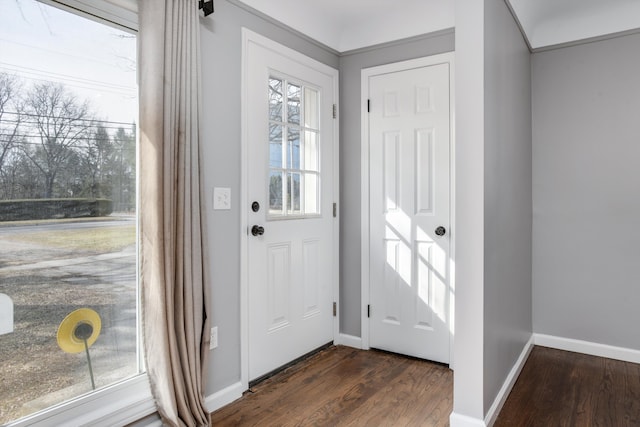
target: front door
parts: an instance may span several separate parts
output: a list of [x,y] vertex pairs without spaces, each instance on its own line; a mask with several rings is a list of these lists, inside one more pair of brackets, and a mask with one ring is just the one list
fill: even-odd
[[450,143],[451,139],[450,106],[450,62],[440,60],[431,65],[418,66],[409,63],[406,69],[390,72],[383,70],[368,75],[369,118],[369,171],[370,271],[369,346],[449,364],[450,333],[449,306],[452,295],[450,288]]
[[255,379],[333,340],[333,296],[335,271],[334,258],[336,219],[333,212],[334,194],[334,119],[332,115],[337,71],[254,34],[245,45],[246,118],[247,198],[244,208],[247,213],[248,348],[249,380]]

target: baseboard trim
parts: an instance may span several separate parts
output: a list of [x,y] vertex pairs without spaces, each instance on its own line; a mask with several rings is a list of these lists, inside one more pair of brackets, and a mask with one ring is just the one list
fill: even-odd
[[450,421],[450,427],[486,427],[485,423],[483,420],[459,414],[452,412],[449,417]]
[[492,405],[485,416],[484,424],[487,426],[493,426],[497,417],[508,397],[529,356],[534,345],[534,337],[533,333],[524,347],[519,357],[505,380]]
[[209,412],[213,412],[229,404],[243,396],[244,389],[241,382],[237,382],[205,398],[205,403],[206,407]]
[[342,345],[359,349],[362,349],[362,338],[346,334],[340,334],[339,333],[338,338],[336,344],[337,345]]
[[632,349],[607,345],[568,338],[535,333],[534,340],[535,345],[586,354],[640,364],[640,351]]

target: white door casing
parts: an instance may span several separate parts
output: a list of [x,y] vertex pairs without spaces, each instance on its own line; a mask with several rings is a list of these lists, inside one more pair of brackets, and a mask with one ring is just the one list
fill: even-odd
[[[451,182],[450,167],[452,135],[451,81],[453,62],[452,53],[427,58],[363,70],[363,94],[370,110],[363,117],[363,134],[366,139],[367,167],[367,196],[362,209],[367,211],[368,236],[363,241],[363,332],[365,347],[373,347],[449,364],[452,333],[453,292],[451,276]],[[437,227],[444,227],[445,234],[441,236],[436,233]]]
[[[243,81],[242,124],[243,130],[242,249],[241,319],[242,323],[242,379],[243,385],[333,340],[337,329],[337,318],[333,318],[333,302],[337,296],[338,218],[333,216],[333,204],[337,199],[337,120],[332,117],[333,104],[337,102],[338,71],[243,28]],[[270,103],[279,90],[283,93],[282,114],[274,119]],[[264,234],[255,236],[251,232],[254,225],[264,228]],[[260,203],[259,211],[252,210],[253,201]],[[275,140],[283,140],[281,150]]]

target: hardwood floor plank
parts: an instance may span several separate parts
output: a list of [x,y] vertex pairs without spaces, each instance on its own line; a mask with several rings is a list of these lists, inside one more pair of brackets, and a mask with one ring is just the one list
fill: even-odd
[[[363,351],[346,347],[331,347],[255,386],[239,400],[212,414],[212,426],[449,426],[448,419],[453,406],[452,388],[453,374],[446,366],[378,351]],[[631,363],[540,347],[534,347],[513,389],[495,423],[496,427],[541,426],[565,426],[569,427],[596,426],[628,427],[640,425],[640,365]]]
[[444,366],[388,353],[376,351],[365,351],[338,346],[329,348],[257,385],[239,400],[213,413],[212,426],[326,426],[349,425],[358,426],[369,425],[384,426],[446,426],[452,407],[452,372]]
[[640,365],[616,360],[569,352],[536,346],[532,351],[514,387],[496,421],[494,427],[533,426],[640,426]]

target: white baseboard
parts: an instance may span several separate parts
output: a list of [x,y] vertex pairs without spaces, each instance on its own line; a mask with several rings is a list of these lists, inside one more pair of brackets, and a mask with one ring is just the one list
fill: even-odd
[[362,349],[362,338],[346,334],[339,334],[337,341],[337,342],[334,343],[337,345],[342,345],[359,349]]
[[561,337],[535,333],[534,340],[535,345],[580,353],[635,363],[640,363],[640,351],[632,349],[584,341]]
[[470,417],[452,412],[450,415],[450,427],[486,427],[484,421],[480,419]]
[[213,412],[227,405],[240,398],[245,390],[241,382],[237,382],[205,398],[205,403],[206,407],[209,412]]
[[505,380],[492,405],[486,414],[484,424],[487,426],[493,426],[499,413],[507,399],[521,371],[525,364],[534,345],[534,336],[532,335],[524,347],[519,357]]

